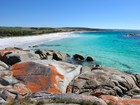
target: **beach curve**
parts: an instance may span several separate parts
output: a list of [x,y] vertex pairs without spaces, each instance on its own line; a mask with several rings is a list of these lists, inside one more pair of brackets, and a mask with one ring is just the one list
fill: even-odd
[[33,45],[49,41],[56,40],[64,38],[67,38],[71,36],[67,34],[71,33],[69,32],[62,32],[60,33],[56,33],[46,34],[35,36],[28,36],[16,37],[2,38],[0,40],[0,49],[3,49],[7,47],[20,47],[24,49],[25,49],[29,46],[33,46]]

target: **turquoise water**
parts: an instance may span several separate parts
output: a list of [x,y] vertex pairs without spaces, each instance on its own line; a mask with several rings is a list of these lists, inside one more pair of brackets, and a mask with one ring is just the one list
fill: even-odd
[[124,35],[133,33],[134,34],[140,34],[140,31],[106,31],[102,32],[89,32],[77,33],[73,33],[69,34],[73,37],[53,41],[42,44],[40,44],[39,48],[35,48],[38,49],[47,49],[45,50],[51,49],[56,50],[73,55],[73,54],[77,54],[76,53],[84,55],[85,57],[90,56],[94,57],[96,60],[96,62],[89,63],[85,62],[84,61],[83,65],[98,64],[102,65],[103,66],[113,67],[120,70],[124,71],[128,71],[138,73],[140,73],[140,36],[127,37]]

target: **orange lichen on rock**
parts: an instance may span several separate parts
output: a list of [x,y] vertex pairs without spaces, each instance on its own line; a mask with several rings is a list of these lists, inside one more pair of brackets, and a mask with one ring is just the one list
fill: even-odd
[[19,51],[16,49],[9,49],[5,50],[0,50],[1,54],[2,57],[3,55],[4,57],[5,53],[15,51]]
[[4,74],[2,75],[0,76],[2,77],[9,76],[11,74]]
[[22,86],[16,86],[12,87],[10,86],[6,86],[5,85],[4,90],[8,90],[8,91],[13,93],[17,93],[24,96],[25,95],[28,93],[28,89]]
[[[11,99],[15,99],[16,98],[16,95],[9,92],[8,91],[4,91],[4,93],[2,93],[2,98],[7,101],[10,101]],[[4,95],[3,95],[4,94]],[[4,97],[3,96],[4,96]],[[6,96],[6,97],[5,97]]]
[[110,95],[102,95],[98,97],[102,99],[107,103],[111,102],[109,101],[116,102],[121,100],[121,97],[118,97]]
[[67,88],[67,93],[72,93],[72,89],[68,87]]
[[20,99],[24,98],[22,95],[18,95],[18,99]]
[[74,87],[79,88],[77,85],[73,85]]
[[9,101],[15,98],[11,97],[13,96],[9,96],[6,101],[8,102]]
[[95,92],[89,95],[98,97],[102,95],[109,95],[111,93],[106,94],[108,93],[99,92]]
[[118,101],[117,100],[116,105],[140,105],[140,100],[136,99],[127,99],[129,100],[124,100]]
[[55,85],[57,84],[56,76],[59,76],[59,78],[64,79],[64,76],[62,75],[58,72],[57,71],[55,67],[53,66],[49,66],[54,74],[49,77],[52,79],[52,83],[53,87],[51,88],[49,88],[49,92],[54,93],[63,93],[58,89],[57,89]]
[[13,65],[11,70],[13,71],[13,78],[14,76],[16,80],[17,79],[21,82],[26,85],[26,87],[30,89],[32,94],[33,93],[40,91],[47,91],[53,93],[63,93],[58,89],[56,88],[57,82],[56,77],[57,75],[60,79],[64,79],[64,76],[58,72],[57,71],[55,67],[53,66],[47,66],[39,63],[33,62],[27,62],[23,63],[18,63],[14,65]]

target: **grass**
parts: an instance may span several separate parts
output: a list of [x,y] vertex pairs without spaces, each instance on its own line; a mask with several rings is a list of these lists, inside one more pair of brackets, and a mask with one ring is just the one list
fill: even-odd
[[[14,100],[14,99],[3,105],[41,105],[53,103],[59,103],[72,104],[70,103],[74,104],[87,105],[101,105],[101,104],[95,101],[96,102],[84,101],[78,101],[66,100],[62,99],[54,100],[44,101],[42,100],[38,101],[34,101],[28,98],[24,98],[20,100]],[[116,105],[112,102],[110,102],[106,105]]]

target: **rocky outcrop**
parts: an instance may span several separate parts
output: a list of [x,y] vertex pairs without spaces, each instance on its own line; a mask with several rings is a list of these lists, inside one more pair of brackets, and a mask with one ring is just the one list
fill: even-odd
[[40,56],[41,59],[51,60],[64,61],[65,61],[67,55],[61,52],[53,50],[38,50],[34,53],[41,55]]
[[85,59],[85,57],[84,56],[79,54],[76,54],[72,57],[75,57],[73,58],[79,61],[84,61]]
[[[125,105],[129,104],[134,105],[140,105],[140,74],[129,74],[110,67],[105,67],[98,65],[83,66],[75,65],[59,61],[65,61],[66,57],[68,58],[68,55],[57,51],[51,50],[37,50],[34,54],[34,51],[27,50],[23,50],[19,48],[7,48],[4,50],[0,50],[0,103],[4,103],[12,99],[21,99],[25,97],[31,98],[33,100],[55,100],[60,99],[78,101],[96,101],[103,105],[105,105],[111,101],[118,105]],[[75,54],[75,60],[70,56],[69,58],[78,62],[85,62],[85,57],[79,54]],[[92,61],[95,59],[91,57],[87,57],[88,61]]]
[[34,51],[25,50],[23,51],[15,49],[9,49],[5,50],[0,50],[0,60],[1,60],[7,64],[10,65],[12,65],[18,62],[20,62],[30,60],[40,60],[40,59],[39,55],[34,53]]
[[140,34],[126,34],[126,36],[140,36]]
[[[97,95],[94,93],[99,92],[101,92],[105,94],[109,94],[111,95],[123,97],[123,99],[127,99],[132,97],[134,95],[139,95],[140,93],[140,88],[136,85],[136,81],[137,81],[134,75],[132,75],[125,73],[113,68],[109,67],[103,67],[96,69],[95,69],[90,66],[88,67],[89,68],[85,67],[85,71],[83,67],[82,69],[81,74],[74,79],[73,80],[69,85],[67,89],[68,92],[76,93],[80,94],[91,95]],[[70,90],[72,91],[69,91]]]
[[42,92],[39,92],[32,94],[28,97],[31,98],[33,100],[47,100],[45,101],[52,100],[57,100],[61,99],[65,100],[80,101],[89,101],[94,102],[95,101],[101,104],[102,105],[107,105],[102,99],[92,96],[81,95],[70,93],[63,93],[65,94],[55,93]]
[[78,66],[62,62],[47,60],[40,60],[38,61],[33,61],[21,62],[16,64],[11,67],[11,69],[13,73],[13,77],[15,78],[22,83],[26,85],[26,87],[30,89],[31,93],[34,93],[40,91],[47,91],[53,93],[65,93],[66,91],[67,86],[75,76],[77,76],[80,72],[80,70],[81,66]]

